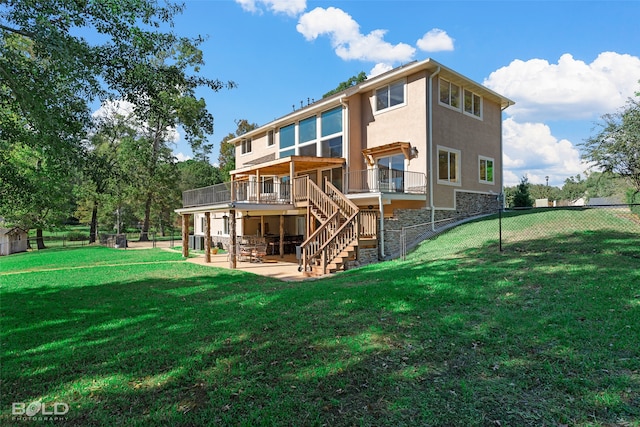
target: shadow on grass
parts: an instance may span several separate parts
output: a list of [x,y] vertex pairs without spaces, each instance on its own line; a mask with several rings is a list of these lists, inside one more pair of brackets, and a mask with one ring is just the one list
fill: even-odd
[[131,266],[89,278],[86,272],[33,273],[2,293],[2,424],[12,423],[8,410],[15,401],[68,402],[70,422],[76,425],[398,425],[613,425],[640,420],[640,352],[638,345],[640,318],[640,250],[634,235],[595,233],[586,236],[569,235],[574,247],[589,248],[594,238],[609,243],[605,251],[552,252],[542,239],[519,243],[520,249],[499,253],[492,244],[444,259],[425,262],[419,258],[382,263],[312,282],[286,283],[247,274],[190,265],[155,266],[142,272]]

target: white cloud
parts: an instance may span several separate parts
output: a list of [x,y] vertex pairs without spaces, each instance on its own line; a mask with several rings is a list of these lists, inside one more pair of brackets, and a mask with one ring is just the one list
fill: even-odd
[[417,41],[417,47],[423,51],[427,52],[450,51],[454,51],[454,40],[443,30],[435,28],[425,34],[422,38]]
[[326,9],[318,7],[301,16],[296,28],[308,41],[314,40],[320,36],[325,35],[329,37],[337,55],[344,60],[358,60],[390,63],[408,61],[412,59],[416,48],[404,43],[392,44],[383,40],[387,30],[376,29],[365,35],[360,32],[360,26],[349,14],[338,8],[330,7]]
[[282,13],[291,16],[296,16],[303,12],[306,8],[306,0],[234,0],[245,10],[253,13],[262,12],[261,6],[274,13]]
[[589,166],[581,161],[579,151],[569,140],[563,139],[559,140],[553,136],[549,127],[542,123],[520,123],[510,117],[503,122],[503,144],[504,150],[503,157],[505,185],[510,186],[517,185],[521,177],[527,175],[531,184],[544,184],[548,175],[550,185],[560,186],[567,177],[583,173]]
[[192,157],[188,155],[186,155],[181,152],[177,153],[173,153],[176,158],[178,162],[180,162],[192,159]]
[[385,63],[377,63],[371,70],[368,75],[367,78],[371,78],[384,73],[393,69],[393,66],[389,64]]
[[574,59],[572,55],[566,53],[560,57],[557,64],[551,64],[545,59],[515,60],[508,65],[494,72],[484,81],[484,85],[515,101],[516,105],[506,110],[507,114],[522,121],[527,120],[536,121],[566,119],[594,119],[606,113],[613,112],[625,104],[626,100],[639,89],[638,82],[640,78],[640,58],[626,54],[620,54],[613,52],[603,52],[590,64]]

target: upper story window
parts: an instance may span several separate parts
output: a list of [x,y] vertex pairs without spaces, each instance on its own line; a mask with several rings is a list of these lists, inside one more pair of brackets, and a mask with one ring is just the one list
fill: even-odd
[[269,130],[268,132],[267,130],[267,146],[273,146],[275,142],[274,136],[274,132],[273,130]]
[[241,143],[241,154],[244,154],[251,153],[252,149],[252,139],[250,138],[246,138],[248,139],[243,139]]
[[460,86],[459,86],[441,78],[439,81],[439,97],[440,103],[444,104],[456,109],[460,109]]
[[383,87],[376,90],[375,94],[376,100],[376,111],[380,111],[397,106],[401,105],[405,103],[405,81],[402,80]]
[[479,180],[481,183],[494,184],[494,159],[486,157],[480,156],[479,159]]
[[482,117],[482,98],[478,95],[470,91],[465,89],[464,92],[464,112],[480,118]]
[[443,147],[438,147],[438,183],[460,185],[461,183],[460,168],[461,152],[458,150],[450,149]]
[[338,107],[304,119],[296,123],[280,128],[279,133],[279,157],[282,158],[296,154],[302,156],[342,157],[343,151],[342,143],[343,121],[342,115],[343,111],[342,107]]

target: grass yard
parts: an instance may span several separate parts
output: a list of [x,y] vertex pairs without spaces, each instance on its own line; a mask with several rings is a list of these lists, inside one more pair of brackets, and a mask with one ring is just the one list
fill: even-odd
[[[236,271],[203,267],[182,261],[180,255],[159,250],[123,251],[96,247],[42,251],[0,258],[1,356],[0,424],[24,425],[30,422],[12,419],[12,402],[68,403],[67,425],[110,425],[371,426],[640,426],[640,234],[605,228],[586,233],[569,230],[546,237],[520,238],[500,253],[497,249],[495,218],[464,225],[420,246],[404,261],[387,262],[341,273],[326,279],[289,283]],[[55,420],[37,425],[62,425]],[[549,239],[566,244],[549,245]]]

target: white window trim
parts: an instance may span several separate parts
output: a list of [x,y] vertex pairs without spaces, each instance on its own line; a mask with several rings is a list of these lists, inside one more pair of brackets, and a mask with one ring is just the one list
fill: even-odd
[[[374,115],[380,114],[400,108],[407,106],[407,83],[406,79],[401,79],[379,87],[373,91],[373,111]],[[403,102],[394,106],[390,106],[380,110],[377,109],[377,92],[381,89],[386,87],[389,88],[390,86],[402,82],[403,86]]]
[[[463,97],[464,89],[463,87],[441,77],[438,82],[438,102],[441,106],[445,107],[454,111],[458,111],[459,112],[463,110],[463,101],[464,101]],[[459,91],[458,100],[458,107],[456,107],[441,101],[440,92],[440,84],[442,81],[447,82],[451,86],[452,84],[458,87]]]
[[[241,140],[240,147],[240,151],[242,156],[247,155],[252,153],[252,149],[253,143],[252,138],[244,138]],[[251,146],[251,149],[247,151],[244,151],[246,144],[247,141],[249,141]]]
[[[462,112],[467,116],[472,117],[478,120],[483,120],[483,97],[472,91],[465,88],[463,88],[462,91]],[[476,96],[480,98],[480,114],[476,115],[472,113],[467,112],[464,107],[465,93],[467,92],[471,93],[474,96]]]
[[[272,129],[268,130],[267,130],[266,136],[267,142],[267,148],[271,148],[275,146],[276,146],[276,144],[275,131]],[[271,140],[271,143],[268,142]],[[271,135],[271,139],[270,137]]]
[[[447,147],[438,145],[437,148],[436,157],[437,161],[436,168],[437,183],[443,185],[455,186],[459,187],[462,186],[462,171],[461,167],[462,163],[461,158],[461,151]],[[439,179],[439,151],[445,151],[456,154],[456,163],[458,174],[458,178],[456,181],[444,180]]]
[[[494,185],[495,183],[495,159],[493,158],[488,157],[484,156],[479,156],[478,159],[478,173],[479,183],[484,184]],[[491,181],[483,180],[481,176],[480,177],[481,166],[481,162],[482,160],[487,161],[491,161],[493,164],[493,181]]]

